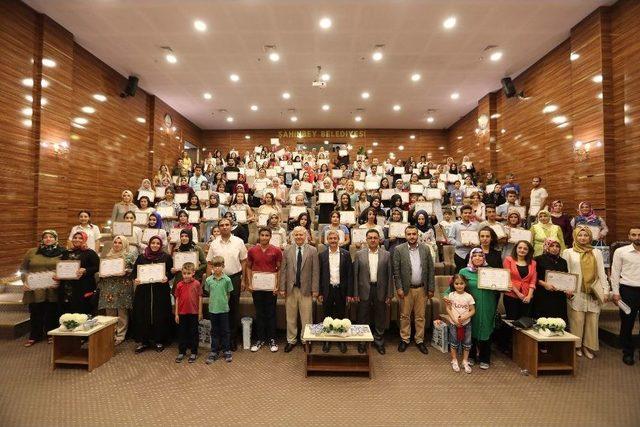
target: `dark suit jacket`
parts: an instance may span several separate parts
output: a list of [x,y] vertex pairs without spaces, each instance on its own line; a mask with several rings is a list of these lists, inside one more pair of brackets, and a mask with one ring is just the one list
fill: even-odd
[[[346,249],[339,248],[340,258],[340,287],[343,291],[344,296],[351,295],[353,287],[353,267],[350,254]],[[327,249],[319,254],[319,262],[320,266],[319,273],[319,294],[326,298],[328,297],[330,286],[331,288],[330,277],[329,254],[330,250],[328,247]]]
[[[368,246],[357,252],[353,265],[354,271],[354,284],[352,296],[359,297],[361,301],[368,301],[370,292],[370,282],[369,259],[368,255],[369,251]],[[380,246],[378,253],[377,286],[377,298],[379,302],[383,302],[388,297],[393,297],[393,276],[390,253]]]

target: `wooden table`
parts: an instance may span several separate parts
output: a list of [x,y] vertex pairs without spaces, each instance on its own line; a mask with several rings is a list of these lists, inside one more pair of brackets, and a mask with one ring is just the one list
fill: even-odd
[[[369,343],[375,341],[368,325],[356,325],[365,328],[365,333],[362,335],[355,335],[343,337],[339,336],[322,334],[316,335],[311,332],[311,325],[306,325],[301,339],[305,342],[305,376],[315,373],[345,373],[364,374],[371,378],[373,373],[371,351]],[[312,353],[312,342],[328,342],[326,341],[340,343],[365,343],[366,350],[364,354],[356,353]]]
[[[48,332],[48,335],[53,336],[52,357],[52,368],[54,369],[59,365],[82,365],[87,366],[89,372],[108,361],[113,355],[115,346],[114,339],[115,326],[118,320],[118,317],[102,316],[95,316],[99,323],[89,330],[85,330],[80,327],[73,331],[67,331],[62,327],[57,328]],[[88,345],[84,349],[82,344],[85,339]]]
[[[505,323],[513,327],[513,336],[512,357],[514,361],[521,369],[525,369],[536,377],[542,372],[569,372],[575,376],[576,359],[575,350],[575,342],[580,338],[567,332],[561,335],[551,336],[542,335],[532,329],[522,330],[512,326],[511,321],[505,320]],[[543,344],[548,351],[545,353],[540,352],[540,344]]]

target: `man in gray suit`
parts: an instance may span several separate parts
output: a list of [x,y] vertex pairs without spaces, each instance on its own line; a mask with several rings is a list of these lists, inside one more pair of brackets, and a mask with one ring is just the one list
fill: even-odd
[[[387,318],[387,311],[393,292],[393,279],[390,254],[380,244],[380,236],[378,230],[370,229],[366,234],[367,246],[356,253],[354,264],[354,277],[353,294],[350,300],[354,302],[359,302],[357,318],[359,324],[370,324],[370,311],[373,310],[374,322],[371,327],[374,338],[374,345],[380,354],[386,354],[383,337]],[[358,351],[364,354],[365,348],[363,343],[358,343]]]
[[401,306],[400,323],[400,333],[401,339],[397,351],[404,352],[409,344],[411,328],[411,314],[413,313],[415,324],[415,341],[418,348],[424,355],[429,353],[424,341],[426,298],[433,298],[435,286],[434,263],[429,249],[424,245],[418,243],[418,229],[414,226],[408,226],[405,231],[406,243],[401,244],[396,247],[393,254],[393,274],[398,297]]
[[290,352],[297,342],[297,317],[299,311],[302,327],[312,323],[312,316],[313,298],[318,297],[319,287],[319,261],[317,249],[305,242],[307,235],[307,231],[304,227],[296,226],[293,231],[294,244],[290,245],[284,252],[282,261],[279,287],[280,295],[286,297],[287,343],[284,349],[286,353]]

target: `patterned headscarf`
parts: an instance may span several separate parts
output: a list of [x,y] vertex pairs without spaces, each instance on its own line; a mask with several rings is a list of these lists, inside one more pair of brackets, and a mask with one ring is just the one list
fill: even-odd
[[467,265],[467,269],[473,272],[477,272],[478,267],[475,266],[472,261],[474,254],[478,253],[482,255],[483,259],[483,265],[481,266],[487,266],[486,257],[482,248],[474,248],[470,251],[469,256],[469,260]]
[[113,242],[117,241],[115,240],[120,240],[122,244],[122,250],[118,251],[114,251],[113,245],[111,248],[108,252],[106,256],[106,258],[110,258],[123,257],[129,252],[129,245],[130,245],[128,240],[125,236],[121,235],[118,235],[114,237]]
[[79,247],[73,246],[72,251],[83,251],[88,249],[87,243],[88,237],[88,236],[85,232],[81,231],[78,231],[73,234],[72,238],[78,235],[81,235],[82,239],[82,243]]
[[550,247],[552,244],[556,244],[560,246],[560,242],[554,237],[548,237],[544,240],[543,245],[543,253],[544,253],[552,257],[559,257],[559,255],[552,255],[549,251]]
[[[46,229],[41,234],[41,240],[38,248],[36,254],[42,255],[49,258],[61,256],[65,252],[65,248],[59,245],[58,239],[58,235],[56,231],[51,229]],[[44,245],[44,237],[45,233],[51,235],[55,240],[52,245]]]
[[[582,223],[595,224],[599,225],[599,221],[598,217],[594,211],[590,202],[586,201],[582,201],[578,206],[577,212],[578,214],[575,219],[575,223],[578,224]],[[580,210],[584,207],[589,207],[589,212],[587,215],[583,215]]]

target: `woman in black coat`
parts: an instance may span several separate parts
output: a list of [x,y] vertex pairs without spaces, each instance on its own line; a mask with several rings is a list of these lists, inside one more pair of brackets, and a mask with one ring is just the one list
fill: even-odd
[[567,297],[564,291],[557,290],[550,284],[544,281],[545,275],[547,271],[551,271],[568,272],[568,266],[566,260],[560,256],[561,247],[559,242],[552,238],[547,238],[543,245],[543,254],[535,257],[538,282],[532,300],[532,314],[534,318],[545,317],[553,317],[562,318],[568,325],[567,304]]
[[88,237],[86,233],[79,231],[72,235],[72,249],[62,255],[61,261],[67,260],[80,261],[80,267],[77,273],[77,279],[68,279],[60,280],[58,299],[60,307],[60,313],[82,313],[90,315],[94,313],[97,307],[98,297],[96,290],[95,274],[99,271],[100,258],[95,251],[88,248],[87,243]]

